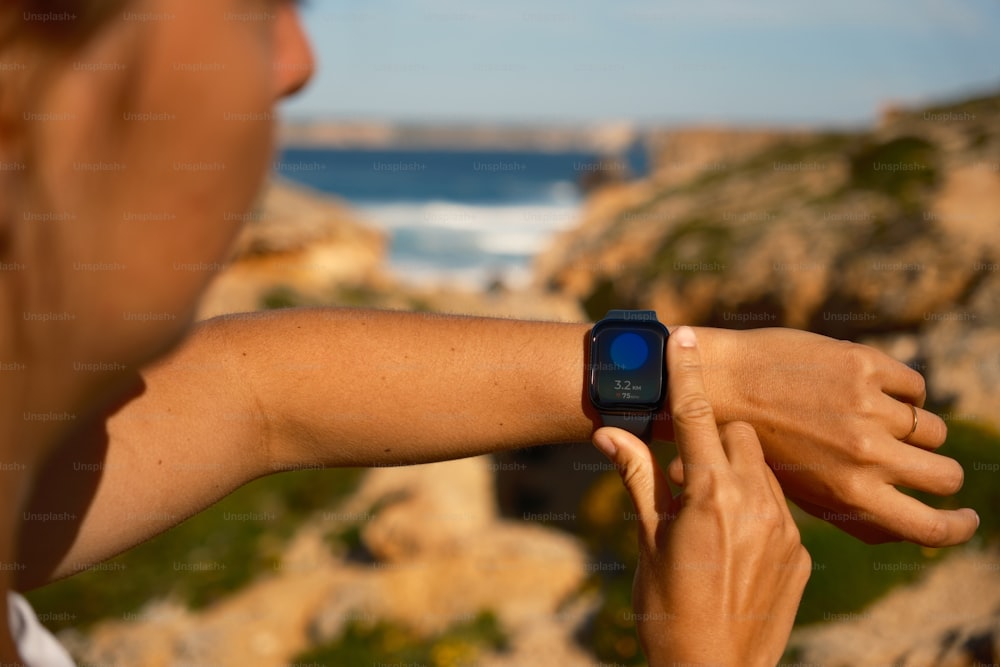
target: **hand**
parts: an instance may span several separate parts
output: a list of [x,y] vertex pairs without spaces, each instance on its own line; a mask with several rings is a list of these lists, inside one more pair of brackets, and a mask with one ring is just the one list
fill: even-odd
[[639,526],[639,562],[633,586],[633,603],[639,637],[651,667],[674,664],[773,665],[781,658],[812,565],[776,480],[766,464],[755,433],[747,423],[731,423],[719,429],[703,386],[701,360],[693,330],[682,326],[668,340],[669,397],[678,447],[687,482],[680,496],[672,499],[670,488],[646,444],[620,429],[603,428],[594,433],[594,443],[618,467],[637,511]]
[[[946,438],[946,426],[938,416],[924,410],[925,387],[922,375],[873,348],[790,329],[764,329],[749,331],[698,329],[704,353],[707,392],[720,422],[741,420],[750,422],[757,432],[767,460],[789,498],[805,510],[870,543],[903,539],[934,547],[958,544],[970,540],[980,521],[972,509],[936,510],[897,490],[899,486],[940,495],[954,494],[962,485],[964,474],[958,462],[933,452]],[[667,469],[672,480],[680,483],[684,475],[679,460]],[[916,407],[917,428],[911,435],[914,413],[910,406]]]

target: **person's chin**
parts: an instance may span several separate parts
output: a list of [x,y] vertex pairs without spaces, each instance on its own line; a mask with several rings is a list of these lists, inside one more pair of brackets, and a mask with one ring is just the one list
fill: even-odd
[[176,314],[176,319],[171,321],[169,327],[165,327],[158,340],[151,344],[145,359],[140,362],[142,366],[150,364],[167,355],[180,345],[191,332],[195,322],[196,308],[191,308],[186,311]]
[[[103,343],[103,347],[107,348],[105,357],[119,359],[125,368],[132,369],[141,368],[155,362],[168,354],[178,346],[191,331],[195,320],[195,308],[191,307],[181,311],[168,310],[143,312],[138,313],[135,321],[129,323],[128,328],[120,328],[113,332],[109,332],[109,338]],[[144,320],[138,319],[139,315],[150,319]]]

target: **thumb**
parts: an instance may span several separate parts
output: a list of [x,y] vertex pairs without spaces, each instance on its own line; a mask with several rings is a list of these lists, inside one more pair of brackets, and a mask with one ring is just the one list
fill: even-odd
[[592,439],[594,444],[617,468],[634,505],[637,514],[641,538],[651,547],[655,546],[655,535],[660,520],[668,520],[672,497],[669,486],[648,445],[632,434],[621,429],[610,427],[604,427],[595,432]]

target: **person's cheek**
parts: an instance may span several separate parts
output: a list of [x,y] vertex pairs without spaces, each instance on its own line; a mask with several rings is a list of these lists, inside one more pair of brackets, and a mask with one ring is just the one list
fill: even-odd
[[228,255],[234,238],[267,173],[273,150],[274,118],[270,82],[272,47],[266,36],[270,34],[268,21],[208,10],[193,3],[184,7],[184,30],[166,30],[152,57],[153,65],[139,108],[153,110],[171,120],[161,123],[145,123],[131,127],[134,184],[123,190],[122,210],[164,213],[163,219],[131,227],[149,260],[143,263],[149,273],[140,280],[148,286],[147,297],[155,293],[166,309],[188,310]]

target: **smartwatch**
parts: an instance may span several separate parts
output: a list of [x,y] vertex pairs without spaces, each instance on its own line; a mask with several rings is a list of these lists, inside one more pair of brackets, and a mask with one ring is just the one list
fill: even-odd
[[600,414],[603,425],[622,428],[648,442],[652,432],[653,417],[662,407],[666,398],[667,374],[665,362],[666,344],[669,334],[667,328],[657,320],[655,311],[625,310],[612,310],[594,325],[590,333],[589,390],[591,402]]

